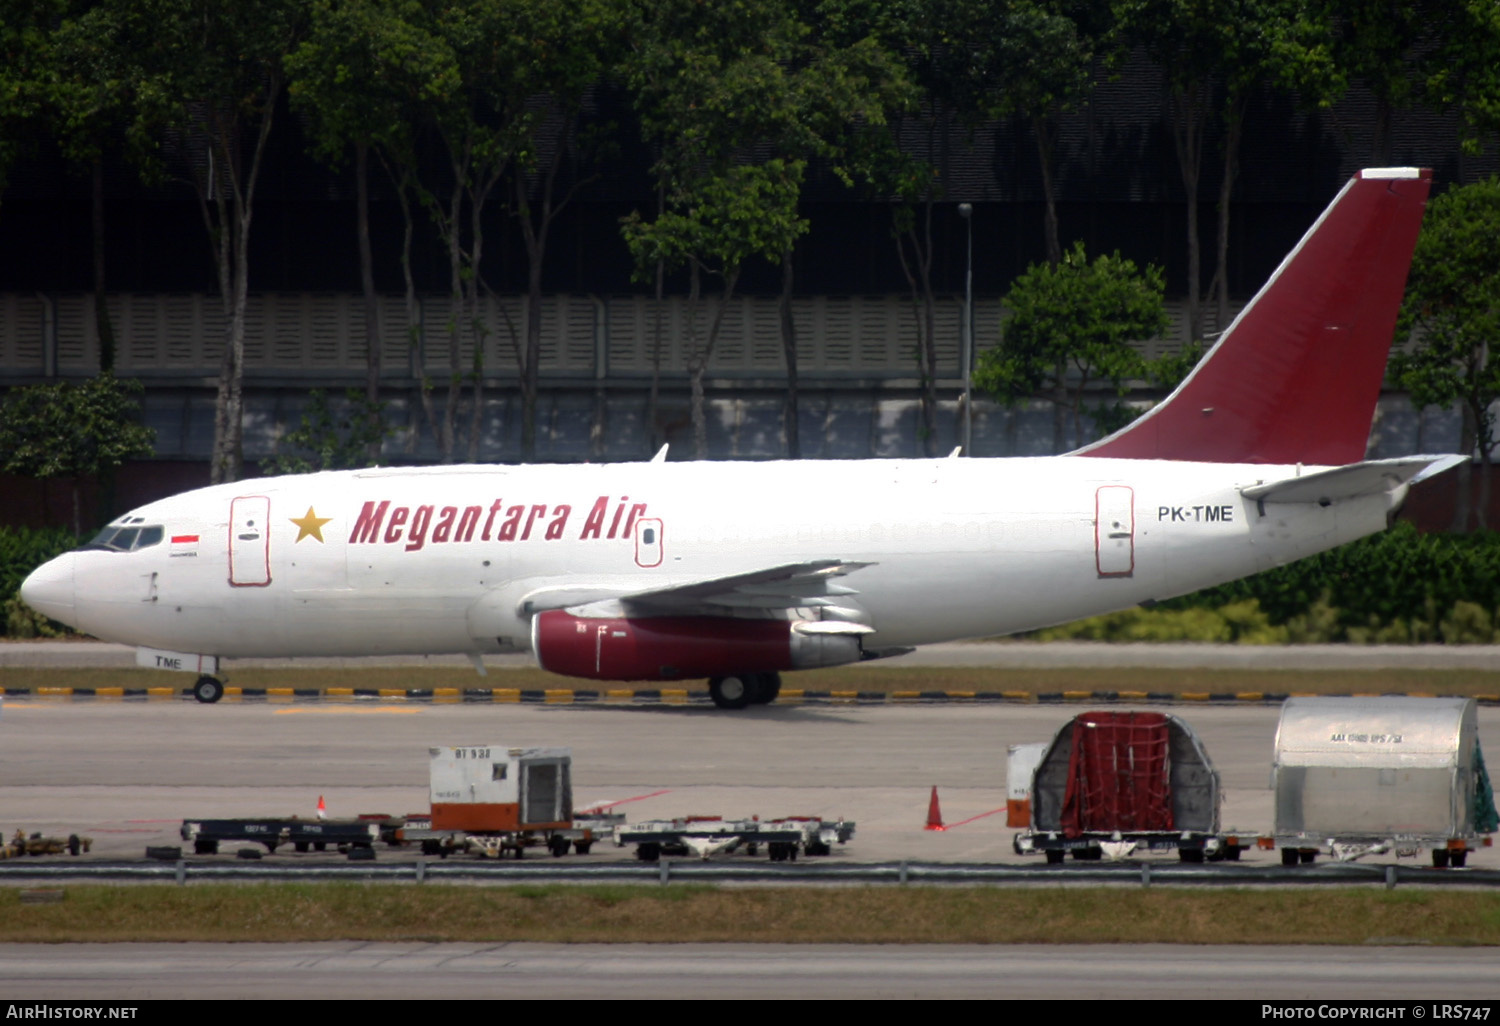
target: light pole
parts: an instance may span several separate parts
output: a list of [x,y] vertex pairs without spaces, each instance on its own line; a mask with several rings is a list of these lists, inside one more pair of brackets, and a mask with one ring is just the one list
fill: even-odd
[[972,242],[972,205],[966,202],[959,204],[957,210],[960,217],[965,220],[967,229],[966,283],[964,325],[961,360],[963,383],[961,437],[962,452],[965,458],[971,456],[971,383],[973,352]]

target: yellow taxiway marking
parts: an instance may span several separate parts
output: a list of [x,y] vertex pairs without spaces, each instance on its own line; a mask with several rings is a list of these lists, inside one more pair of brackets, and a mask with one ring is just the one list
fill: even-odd
[[326,708],[298,707],[280,708],[274,710],[274,715],[302,714],[311,715],[385,714],[418,714],[422,711],[420,707],[410,706],[389,706],[371,707],[338,706]]

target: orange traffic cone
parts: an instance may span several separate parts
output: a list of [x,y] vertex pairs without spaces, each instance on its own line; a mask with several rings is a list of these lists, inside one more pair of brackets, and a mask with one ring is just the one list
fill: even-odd
[[946,829],[942,819],[936,785],[932,789],[926,825],[924,829],[931,831],[942,831]]
[[321,794],[318,800],[316,812],[318,820],[322,820],[326,819],[326,807],[324,798]]

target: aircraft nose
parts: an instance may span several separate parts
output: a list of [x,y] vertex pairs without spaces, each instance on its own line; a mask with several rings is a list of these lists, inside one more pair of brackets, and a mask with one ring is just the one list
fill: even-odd
[[50,618],[71,625],[75,625],[75,554],[70,552],[55,558],[33,571],[21,585],[20,596],[27,605]]

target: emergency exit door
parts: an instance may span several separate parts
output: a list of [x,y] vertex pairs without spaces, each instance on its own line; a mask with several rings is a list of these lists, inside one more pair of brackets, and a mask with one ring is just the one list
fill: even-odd
[[1128,577],[1133,574],[1134,562],[1133,542],[1134,526],[1133,488],[1126,486],[1102,486],[1097,489],[1095,528],[1096,566],[1099,577]]
[[238,587],[262,587],[270,584],[269,547],[270,536],[269,498],[264,496],[246,496],[233,499],[231,504],[228,552],[229,564],[229,584]]

